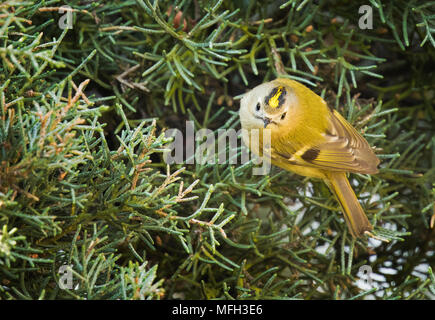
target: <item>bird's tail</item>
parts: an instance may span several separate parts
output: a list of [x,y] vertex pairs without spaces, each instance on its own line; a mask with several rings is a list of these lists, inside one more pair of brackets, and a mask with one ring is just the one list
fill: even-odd
[[373,228],[363,210],[347,178],[345,173],[329,173],[326,182],[335,195],[343,210],[344,216],[350,231],[353,237],[362,237],[366,231],[370,232]]

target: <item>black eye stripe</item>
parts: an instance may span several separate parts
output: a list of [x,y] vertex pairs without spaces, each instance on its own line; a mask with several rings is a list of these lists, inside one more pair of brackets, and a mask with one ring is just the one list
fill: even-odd
[[286,116],[286,112],[284,112],[281,117],[281,121],[282,119],[283,121]]
[[258,111],[259,111],[261,107],[259,102],[258,104],[257,102],[256,109]]

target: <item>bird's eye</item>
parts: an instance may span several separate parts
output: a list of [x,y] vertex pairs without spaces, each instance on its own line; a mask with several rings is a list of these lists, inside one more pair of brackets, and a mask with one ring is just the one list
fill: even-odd
[[257,103],[256,107],[256,111],[260,111],[261,105],[260,107],[260,103]]
[[281,119],[282,120],[284,120],[286,116],[286,112],[282,114]]

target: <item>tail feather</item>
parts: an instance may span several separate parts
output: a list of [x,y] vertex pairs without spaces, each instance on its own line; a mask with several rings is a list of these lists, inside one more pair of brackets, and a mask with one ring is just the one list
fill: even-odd
[[349,229],[353,237],[362,237],[366,231],[371,231],[373,228],[363,210],[347,178],[345,173],[330,173],[328,176],[327,184],[335,195],[343,210],[343,213]]

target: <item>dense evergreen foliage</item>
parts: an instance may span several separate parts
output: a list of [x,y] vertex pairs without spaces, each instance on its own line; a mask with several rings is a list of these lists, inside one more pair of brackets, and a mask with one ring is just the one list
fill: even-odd
[[[0,2],[0,299],[211,299],[215,298],[232,299],[433,299],[435,295],[434,259],[435,235],[435,105],[435,6],[433,2],[410,1],[304,1],[128,0],[16,1],[8,0]],[[240,96],[255,85],[281,76],[290,77],[310,87],[361,131],[381,159],[380,172],[373,176],[353,174],[349,178],[373,226],[376,238],[353,240],[349,235],[337,202],[322,182],[297,176],[274,167],[268,175],[252,175],[255,163],[237,164],[165,164],[163,153],[172,141],[164,132],[175,127],[185,133],[187,120],[193,121],[196,129],[239,129],[238,110]],[[370,17],[359,11],[361,4],[373,9],[373,29],[360,28]],[[73,287],[60,285],[71,270]]]

